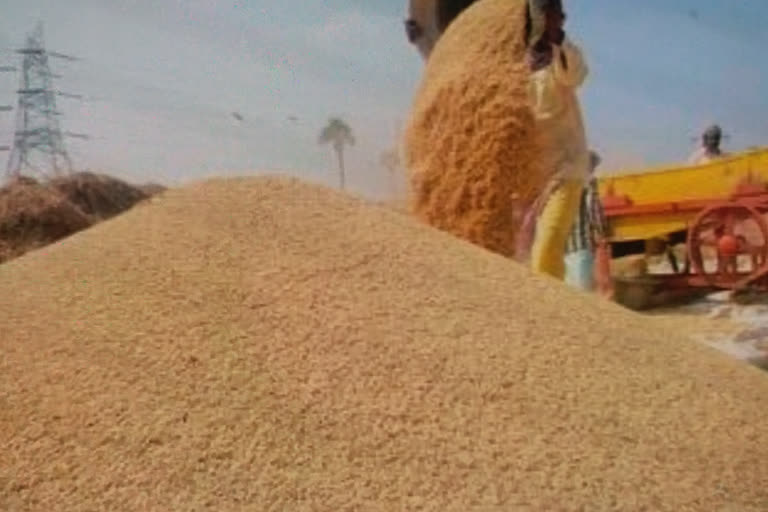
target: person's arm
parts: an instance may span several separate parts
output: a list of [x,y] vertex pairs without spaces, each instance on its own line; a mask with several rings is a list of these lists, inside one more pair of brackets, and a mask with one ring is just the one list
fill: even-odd
[[555,45],[555,55],[552,64],[555,76],[558,82],[565,86],[572,88],[576,88],[581,86],[585,80],[588,73],[588,68],[582,54],[581,50],[566,37],[565,37],[560,45]]

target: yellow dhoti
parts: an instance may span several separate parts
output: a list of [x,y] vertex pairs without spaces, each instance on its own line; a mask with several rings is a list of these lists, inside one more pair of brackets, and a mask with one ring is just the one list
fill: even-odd
[[558,279],[563,280],[565,273],[565,264],[564,260],[567,240],[574,222],[579,211],[580,201],[583,188],[583,183],[579,180],[563,180],[546,200],[537,220],[534,241],[531,250],[531,267],[535,272],[549,275]]

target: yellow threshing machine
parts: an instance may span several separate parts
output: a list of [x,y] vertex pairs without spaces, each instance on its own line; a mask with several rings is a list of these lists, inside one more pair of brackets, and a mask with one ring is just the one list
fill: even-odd
[[[608,226],[608,234],[600,245],[598,261],[605,261],[628,254],[642,253],[652,241],[665,240],[667,247],[677,244],[686,245],[682,260],[668,249],[669,264],[667,270],[644,276],[643,282],[652,284],[658,290],[684,293],[693,290],[741,290],[754,287],[768,289],[768,174],[768,148],[760,148],[725,157],[705,165],[658,168],[636,173],[600,177],[598,186]],[[599,279],[620,285],[618,276],[611,276],[608,265],[604,264],[598,269]]]

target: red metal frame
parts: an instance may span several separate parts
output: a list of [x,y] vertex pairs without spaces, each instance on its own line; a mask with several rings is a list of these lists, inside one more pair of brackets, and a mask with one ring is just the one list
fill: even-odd
[[[765,233],[768,226],[762,217],[768,212],[768,183],[758,180],[751,173],[730,193],[722,197],[703,199],[671,201],[636,205],[628,195],[616,195],[611,184],[601,200],[606,219],[634,216],[644,216],[667,215],[671,213],[687,213],[694,214],[689,226],[695,226],[705,218],[707,214],[716,214],[717,210],[738,207],[754,213],[761,231]],[[748,273],[731,272],[727,275],[707,274],[703,272],[699,265],[693,265],[698,272],[688,270],[670,274],[654,274],[653,277],[662,280],[665,291],[675,290],[682,291],[693,288],[736,289],[752,286],[768,289],[768,261],[765,261],[760,268]],[[610,239],[598,242],[596,258],[596,272],[601,292],[609,298],[612,294],[612,279],[610,275]],[[701,242],[688,238],[688,251],[690,255],[692,245]]]

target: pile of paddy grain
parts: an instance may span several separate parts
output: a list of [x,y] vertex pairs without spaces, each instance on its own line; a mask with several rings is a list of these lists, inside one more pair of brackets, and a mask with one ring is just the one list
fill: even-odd
[[411,210],[418,218],[432,226],[506,256],[513,256],[515,235],[519,228],[515,210],[516,204],[529,204],[543,188],[545,179],[541,171],[541,156],[528,96],[528,70],[525,57],[525,0],[480,0],[468,8],[451,23],[438,41],[426,65],[422,82],[416,95],[405,133],[406,165],[410,172]]
[[212,181],[166,192],[160,199],[0,267],[0,510],[260,510],[328,510],[543,511],[547,510],[764,511],[768,505],[768,422],[768,379],[758,370],[693,342],[677,341],[664,322],[657,324],[537,276],[504,258],[391,210],[292,180],[262,177]]

